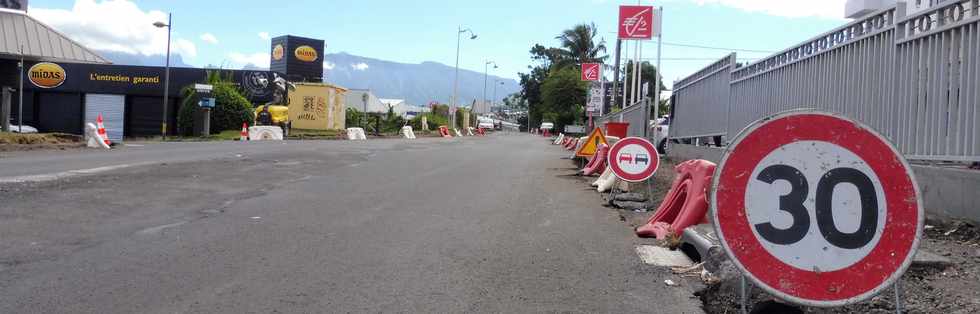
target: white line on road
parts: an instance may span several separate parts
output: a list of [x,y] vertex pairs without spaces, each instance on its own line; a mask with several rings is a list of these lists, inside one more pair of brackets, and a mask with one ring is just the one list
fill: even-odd
[[0,178],[0,184],[9,183],[45,182],[81,175],[88,175],[127,168],[150,164],[152,163],[134,163],[130,164],[125,164],[92,168],[87,169],[71,170],[62,172],[46,174],[30,175],[12,177]]

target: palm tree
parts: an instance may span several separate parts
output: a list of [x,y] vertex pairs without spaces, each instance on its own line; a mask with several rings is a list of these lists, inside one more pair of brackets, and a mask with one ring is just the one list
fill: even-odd
[[566,30],[556,37],[560,42],[562,47],[562,60],[560,60],[561,66],[575,65],[583,63],[598,62],[604,62],[609,56],[605,55],[606,49],[605,40],[595,41],[598,34],[598,30],[594,23],[588,24],[583,23]]

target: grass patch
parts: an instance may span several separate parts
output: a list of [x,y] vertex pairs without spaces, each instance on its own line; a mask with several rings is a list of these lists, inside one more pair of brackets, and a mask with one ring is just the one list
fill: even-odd
[[0,132],[0,144],[38,145],[39,144],[69,144],[82,142],[82,137],[77,135],[58,133],[21,134],[17,133]]
[[290,129],[290,133],[286,139],[301,140],[324,140],[326,139],[330,140],[341,139],[346,139],[346,130],[321,130],[299,129]]
[[208,136],[186,137],[168,137],[165,141],[174,142],[194,142],[217,141],[236,141],[240,139],[240,130],[227,130],[221,132],[217,134],[212,134]]

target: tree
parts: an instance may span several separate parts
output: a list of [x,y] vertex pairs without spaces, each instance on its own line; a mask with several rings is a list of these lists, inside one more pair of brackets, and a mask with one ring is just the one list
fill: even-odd
[[571,64],[564,64],[561,66],[574,65],[579,65],[583,63],[602,62],[609,56],[603,55],[606,51],[605,41],[600,39],[597,43],[598,30],[594,23],[588,24],[583,23],[566,30],[556,37],[560,42],[563,49],[562,53],[564,56],[561,61],[573,63]]
[[587,100],[588,83],[581,80],[580,72],[573,68],[566,68],[553,71],[543,83],[541,87],[542,105],[542,118],[549,118],[555,121],[546,121],[555,123],[557,129],[562,129],[565,125],[574,124],[582,121],[584,117],[584,106]]
[[[211,112],[210,126],[212,134],[227,130],[237,130],[241,128],[242,123],[253,124],[254,118],[253,106],[243,95],[232,79],[230,71],[224,74],[216,70],[207,72],[206,82],[213,86],[212,95],[215,99],[215,106]],[[183,101],[178,112],[178,133],[187,136],[192,135],[194,131],[194,121],[196,114],[200,109],[198,104],[199,98],[193,86],[186,86],[181,92]]]
[[[649,84],[649,90],[645,96],[648,97],[653,98],[655,93],[655,82],[658,72],[655,66],[648,62],[645,61],[640,64],[641,68],[641,83],[640,87],[642,90],[643,84]],[[630,87],[633,80],[633,62],[629,61],[626,65],[626,69],[625,73],[626,77],[622,87],[624,89],[625,101],[629,101],[631,97]],[[667,90],[661,78],[660,83],[661,91]],[[625,102],[620,102],[621,104],[625,104]]]

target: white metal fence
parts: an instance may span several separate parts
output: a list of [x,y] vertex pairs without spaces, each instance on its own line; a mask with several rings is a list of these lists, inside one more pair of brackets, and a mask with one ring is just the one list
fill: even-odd
[[[675,106],[671,132],[671,138],[688,138],[720,135],[730,139],[749,123],[780,111],[801,108],[814,108],[840,113],[868,124],[893,141],[910,159],[980,161],[980,31],[980,0],[961,0],[948,2],[934,8],[906,16],[904,4],[877,12],[759,61],[740,67],[734,66],[735,54],[731,55],[682,80],[675,83]],[[718,83],[727,75],[731,75],[729,84]],[[732,70],[726,74],[724,70],[730,63]]]
[[644,122],[645,117],[643,109],[644,107],[642,102],[638,102],[619,112],[608,114],[598,118],[594,121],[596,126],[599,127],[603,126],[607,122],[624,122],[629,123],[628,136],[635,137],[643,137],[643,127],[649,124]]

